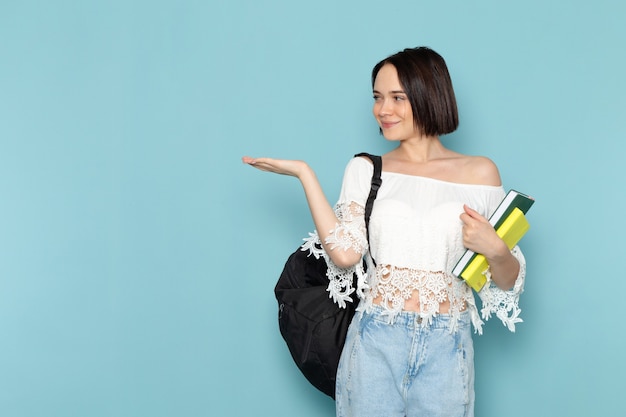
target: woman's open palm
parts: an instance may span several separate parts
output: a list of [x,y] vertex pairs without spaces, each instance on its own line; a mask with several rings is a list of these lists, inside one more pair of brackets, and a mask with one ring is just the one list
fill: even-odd
[[288,160],[268,158],[254,158],[245,156],[241,159],[244,163],[263,171],[271,172],[283,175],[287,175],[296,177],[300,177],[301,173],[305,170],[307,166],[306,162],[299,160]]

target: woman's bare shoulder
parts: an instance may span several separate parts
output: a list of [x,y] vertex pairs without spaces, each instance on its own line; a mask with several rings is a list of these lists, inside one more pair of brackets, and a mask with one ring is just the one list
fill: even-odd
[[501,178],[496,164],[489,158],[482,156],[469,156],[465,155],[461,158],[463,161],[462,165],[464,166],[463,172],[465,179],[468,183],[474,184],[498,186],[501,186]]

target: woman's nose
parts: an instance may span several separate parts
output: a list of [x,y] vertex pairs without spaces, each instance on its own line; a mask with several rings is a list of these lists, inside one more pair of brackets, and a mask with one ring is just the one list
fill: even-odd
[[391,112],[391,108],[390,104],[392,104],[387,100],[383,100],[379,103],[378,114],[378,115],[382,116],[389,115]]

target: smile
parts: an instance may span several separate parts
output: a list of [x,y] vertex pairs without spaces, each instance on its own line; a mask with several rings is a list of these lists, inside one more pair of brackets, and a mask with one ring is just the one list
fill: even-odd
[[400,122],[381,122],[381,127],[384,129],[388,129],[398,124]]

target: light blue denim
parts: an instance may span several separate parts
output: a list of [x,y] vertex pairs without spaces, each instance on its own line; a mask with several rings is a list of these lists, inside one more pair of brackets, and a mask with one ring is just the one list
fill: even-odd
[[429,326],[414,312],[402,311],[390,325],[387,317],[382,315],[383,309],[376,305],[372,312],[357,313],[350,326],[338,369],[336,389],[336,410],[339,417],[474,417],[474,370],[470,318],[467,312],[462,313],[457,330],[451,334],[449,326],[450,318],[446,313],[435,316]]

